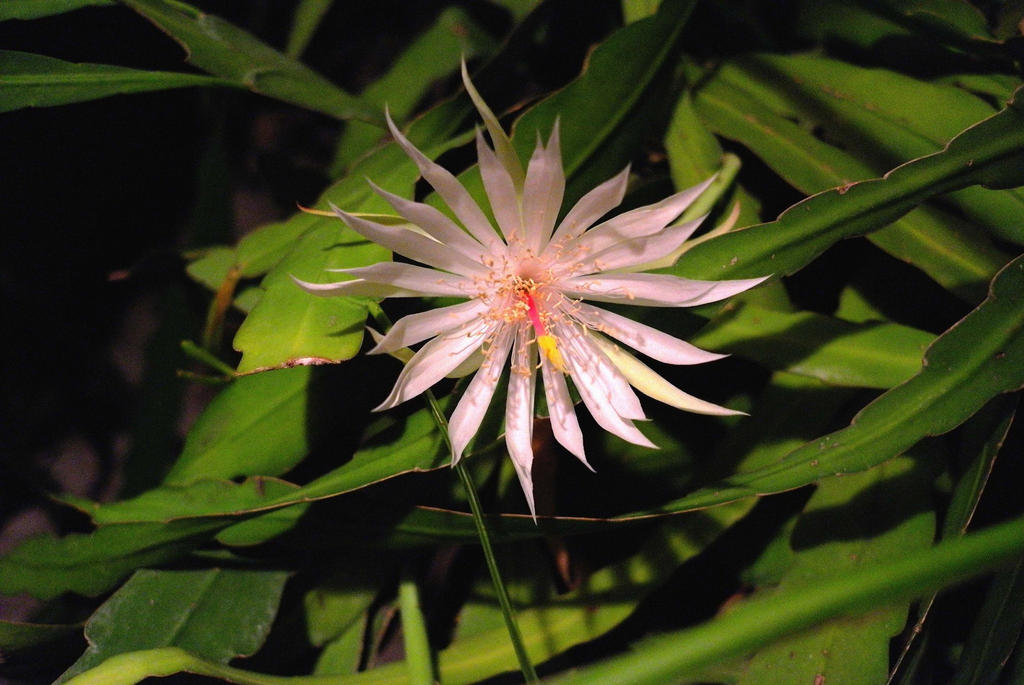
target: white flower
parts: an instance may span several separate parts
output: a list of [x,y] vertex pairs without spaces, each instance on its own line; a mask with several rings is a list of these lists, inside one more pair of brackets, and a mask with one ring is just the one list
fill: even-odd
[[586,302],[593,301],[656,307],[693,306],[718,301],[757,285],[764,278],[713,282],[624,271],[665,257],[681,246],[702,220],[669,225],[707,187],[706,183],[590,227],[623,200],[629,168],[585,194],[556,226],[565,187],[557,122],[545,146],[539,138],[525,173],[508,139],[467,78],[466,83],[496,146],[492,151],[478,130],[476,140],[480,171],[497,229],[456,178],[417,150],[387,118],[391,133],[451,210],[459,223],[427,204],[410,201],[372,186],[397,212],[423,232],[377,223],[331,208],[356,233],[424,266],[395,262],[342,270],[356,279],[327,284],[299,283],[312,294],[387,297],[454,296],[467,301],[401,318],[370,353],[391,353],[428,340],[406,363],[391,393],[376,410],[391,408],[424,392],[446,376],[476,371],[449,420],[454,462],[459,460],[480,425],[504,369],[511,357],[505,412],[505,440],[532,514],[534,507],[531,471],[536,378],[539,367],[554,438],[587,465],[583,438],[569,390],[569,378],[599,426],[629,442],[655,448],[633,423],[646,417],[632,386],[652,397],[689,412],[723,415],[739,413],[692,397],[673,386],[610,339],[614,339],[655,360],[669,364],[696,364],[722,358],[655,329]]

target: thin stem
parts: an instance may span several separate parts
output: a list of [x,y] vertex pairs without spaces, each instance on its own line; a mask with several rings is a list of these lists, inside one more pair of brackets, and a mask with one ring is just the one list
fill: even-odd
[[[539,678],[528,656],[509,596],[500,573],[476,488],[462,461],[453,466],[463,484],[468,500],[485,560],[506,626],[511,641],[524,678],[527,683],[539,683]],[[425,394],[432,416],[450,452],[452,448],[447,419],[436,397],[430,389]],[[391,321],[384,311],[375,302],[368,307],[368,312],[378,326],[386,331],[392,326]]]
[[[515,616],[508,593],[501,576],[491,542],[477,491],[470,475],[465,467],[464,462],[459,462],[453,466],[465,489],[485,560],[506,626],[511,641],[524,678],[527,683],[534,683],[540,681],[528,655]],[[433,417],[445,441],[451,450],[451,445],[447,421],[434,394],[428,390],[426,396]]]
[[432,685],[436,681],[432,656],[424,615],[421,608],[419,590],[411,567],[407,566],[399,585],[399,605],[408,676],[411,685]]

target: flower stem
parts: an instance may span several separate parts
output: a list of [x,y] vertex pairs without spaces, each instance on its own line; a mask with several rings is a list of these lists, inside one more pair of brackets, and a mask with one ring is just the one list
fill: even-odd
[[[471,477],[463,462],[458,462],[453,467],[460,479],[466,492],[484,557],[512,644],[523,675],[527,683],[534,683],[540,681],[525,648],[508,593],[501,576],[491,542],[477,491]],[[451,448],[447,421],[434,394],[429,390],[425,393],[433,417],[447,444]]]

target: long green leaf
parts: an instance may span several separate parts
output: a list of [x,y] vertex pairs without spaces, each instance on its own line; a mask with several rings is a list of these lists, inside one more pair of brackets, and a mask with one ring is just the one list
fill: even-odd
[[187,87],[233,85],[230,81],[205,75],[131,69],[112,65],[73,63],[41,55],[22,52],[0,50],[0,113],[22,108],[54,106],[97,99],[119,94],[153,91]]
[[994,280],[989,298],[935,341],[925,354],[923,370],[916,376],[884,394],[862,410],[848,427],[807,444],[777,463],[749,473],[739,473],[712,487],[705,488],[683,498],[672,506],[680,508],[711,506],[741,497],[776,492],[806,485],[824,477],[863,470],[901,453],[922,439],[950,431],[971,416],[994,396],[1020,388],[1024,383],[1024,259],[1023,255],[1007,265]]
[[926,332],[892,323],[875,322],[855,324],[809,312],[780,312],[750,305],[729,305],[706,326],[689,339],[694,344],[714,351],[740,355],[757,361],[771,368],[814,377],[831,384],[888,389],[908,379],[920,371],[922,354],[935,337]]
[[874,608],[920,596],[934,589],[978,575],[1005,564],[1024,551],[1024,518],[1015,520],[941,544],[929,550],[908,554],[896,561],[871,564],[855,571],[822,578],[799,590],[749,600],[702,626],[655,638],[637,646],[629,653],[580,670],[571,676],[554,681],[562,684],[615,685],[626,682],[643,685],[678,681],[694,671],[743,654],[787,635],[839,616],[864,613]]
[[922,201],[937,194],[979,183],[991,187],[1011,187],[1024,184],[1024,91],[1022,87],[1005,109],[965,130],[950,142],[943,151],[907,163],[891,171],[883,178],[855,183],[815,195],[787,209],[776,221],[731,232],[697,245],[683,257],[673,270],[681,275],[716,279],[770,274],[789,274],[797,271],[838,240],[880,229],[904,215]]
[[289,58],[237,26],[176,0],[121,0],[127,5],[148,19],[178,42],[186,51],[189,62],[210,73],[224,78],[258,93],[342,119],[358,119],[382,125],[382,117],[376,109],[365,105],[301,63]]
[[65,13],[84,7],[95,6],[108,6],[116,4],[116,0],[5,0],[0,6],[0,21],[11,19],[19,19],[23,20],[34,19]]
[[[700,88],[696,104],[706,123],[720,134],[743,143],[790,183],[805,193],[815,193],[874,176],[874,169],[851,154],[820,140],[808,130],[774,111],[729,78],[715,76]],[[977,230],[933,208],[922,207],[913,210],[886,229],[869,233],[868,238],[896,257],[919,267],[943,286],[971,301],[983,300],[988,281],[1008,259]],[[982,106],[982,116],[988,111]]]

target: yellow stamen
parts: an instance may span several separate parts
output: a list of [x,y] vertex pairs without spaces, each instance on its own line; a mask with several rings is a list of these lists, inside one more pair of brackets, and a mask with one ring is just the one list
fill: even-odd
[[562,356],[557,347],[555,336],[546,334],[537,336],[537,342],[538,346],[544,355],[554,366],[558,371],[564,374],[567,373]]

